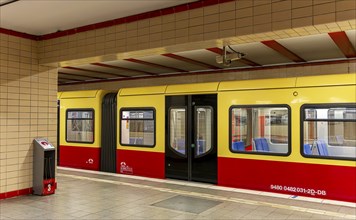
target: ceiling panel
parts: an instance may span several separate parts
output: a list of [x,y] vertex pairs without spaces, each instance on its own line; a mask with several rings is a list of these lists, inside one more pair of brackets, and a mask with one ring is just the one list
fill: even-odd
[[[164,68],[148,66],[148,65],[141,64],[124,60],[120,60],[116,61],[106,62],[107,64],[121,66],[123,67],[137,70],[150,72],[159,74],[162,73],[168,73],[172,71],[172,70]],[[141,58],[140,59],[141,61]]]
[[[181,69],[187,71],[195,71],[204,69],[200,66],[194,65],[190,63],[189,63],[163,56],[151,56],[149,57],[145,57],[140,59],[148,62],[157,63],[170,67]],[[170,72],[172,72],[171,70]]]
[[333,41],[328,34],[321,34],[319,35],[310,36],[304,37],[299,37],[286,39],[276,40],[281,44],[302,58],[307,61],[323,60],[332,59],[343,58],[344,56],[343,54],[336,45]]
[[[118,67],[158,74],[163,75],[205,71],[207,70],[214,71],[226,69],[239,69],[251,67],[276,65],[291,64],[296,64],[292,60],[288,59],[286,55],[283,55],[283,51],[273,49],[261,42],[256,42],[247,44],[231,45],[233,50],[246,54],[243,59],[232,62],[231,66],[224,66],[216,63],[216,56],[222,53],[222,48],[212,48],[178,52],[173,54],[166,54],[136,58],[134,57],[130,59],[99,63],[99,65],[110,65]],[[346,59],[344,55],[328,34],[323,34],[311,36],[285,39],[273,41],[276,44],[289,53],[295,54],[308,62],[322,60],[335,60]],[[123,79],[133,77],[145,77],[152,76],[143,72],[142,74],[131,71],[126,71],[89,64],[75,67],[74,69],[61,68],[60,71],[69,73],[85,75],[93,77],[103,77],[109,79],[118,78]],[[354,47],[356,43],[356,30],[346,32],[347,36]],[[65,77],[65,80],[72,79],[83,80],[83,77],[67,76],[61,74],[60,77]],[[128,75],[128,77],[115,77],[108,74],[117,74]],[[195,62],[195,61],[204,63],[211,66],[210,70],[204,65]],[[90,71],[78,71],[75,68],[82,68]],[[339,43],[343,43],[347,38],[341,38]],[[229,54],[233,52],[231,49],[228,49]],[[181,69],[182,71],[176,70]]]
[[[227,67],[222,64],[218,64],[216,61],[216,57],[219,56],[218,54],[205,49],[201,50],[187,51],[184,52],[176,53],[178,55],[189,58],[195,60],[215,66],[219,68],[225,68]],[[241,67],[245,66],[245,65],[239,62],[234,62],[228,67]],[[205,70],[209,68],[204,68]]]
[[135,1],[129,0],[59,0],[21,0],[5,6],[1,7],[0,19],[1,21],[1,27],[17,31],[35,35],[42,35],[56,32],[105,21],[129,16],[174,6],[195,1],[189,0],[137,0]]
[[350,31],[345,31],[347,36],[348,36],[349,39],[355,50],[356,48],[356,30],[348,30]]
[[251,43],[238,45],[232,45],[231,47],[235,50],[237,51],[245,54],[244,58],[248,59],[261,65],[270,65],[275,64],[288,63],[293,62],[281,55],[277,52],[271,49],[259,42],[255,43]]
[[[94,70],[94,71],[105,72],[109,74],[123,75],[121,76],[123,77],[127,77],[140,75],[144,75],[143,73],[131,71],[126,71],[113,68],[103,67],[95,65],[89,64],[90,65],[86,65],[80,66],[80,68]],[[112,66],[116,67],[113,65],[112,65]]]

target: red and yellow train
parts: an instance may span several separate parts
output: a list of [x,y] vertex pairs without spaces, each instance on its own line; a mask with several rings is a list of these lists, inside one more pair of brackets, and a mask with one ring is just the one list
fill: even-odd
[[91,91],[63,92],[59,94],[60,106],[60,135],[59,162],[60,166],[104,171],[158,178],[170,178],[213,183],[217,185],[346,201],[356,203],[356,73],[290,78],[219,82],[134,88],[124,88],[115,93],[101,90]]

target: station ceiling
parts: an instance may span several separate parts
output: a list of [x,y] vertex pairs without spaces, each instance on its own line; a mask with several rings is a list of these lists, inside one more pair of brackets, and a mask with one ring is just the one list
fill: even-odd
[[[254,69],[272,66],[319,62],[337,61],[350,59],[356,57],[356,30],[332,33],[282,39],[234,45],[230,45],[232,49],[246,55],[240,59],[232,62],[230,66],[216,63],[216,57],[221,55],[223,52],[222,48],[216,47],[175,53],[171,53],[135,58],[131,58],[107,62],[93,63],[85,65],[64,67],[59,69],[59,84],[64,85],[70,83],[75,83],[114,80],[124,80],[168,75],[172,75],[203,72],[219,72],[229,70],[237,70],[250,68]],[[226,50],[231,53],[234,52],[229,48]]]
[[[58,68],[58,81],[59,85],[116,80],[124,80],[171,75],[205,72],[216,72],[253,68],[263,68],[271,66],[300,64],[307,63],[346,60],[356,58],[356,30],[333,32],[323,34],[295,37],[242,44],[232,45],[227,49],[228,53],[239,52],[246,55],[227,66],[216,63],[216,57],[221,55],[223,51],[221,47],[205,48],[195,50],[141,57],[135,57],[107,62],[101,62]],[[174,6],[186,3],[195,2],[190,0],[144,0],[119,0],[115,1],[111,0],[73,0],[69,1],[51,0],[0,0],[0,20],[1,27],[33,35],[42,35],[104,21]]]

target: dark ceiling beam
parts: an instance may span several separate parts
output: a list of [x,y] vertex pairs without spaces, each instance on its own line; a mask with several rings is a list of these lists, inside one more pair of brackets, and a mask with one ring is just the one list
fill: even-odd
[[91,79],[107,79],[103,77],[90,76],[86,75],[85,75],[74,73],[68,73],[62,72],[58,72],[58,74],[66,75],[70,76],[79,77]]
[[58,76],[59,81],[61,79],[69,81],[75,81],[78,82],[83,81],[85,80],[81,80],[69,78],[60,76]]
[[162,56],[163,56],[175,59],[181,61],[189,63],[195,65],[210,69],[222,69],[219,67],[215,66],[199,61],[188,58],[174,54],[170,53],[166,53],[168,54],[162,54]]
[[[91,65],[95,65],[97,66],[109,68],[114,69],[125,71],[140,73],[142,73],[148,75],[157,75],[159,74],[155,73],[139,70],[133,69],[122,67],[111,65],[100,63],[91,63]],[[131,76],[126,76],[129,77]]]
[[7,1],[6,1],[2,3],[0,3],[0,7],[2,7],[6,5],[14,3],[20,0],[9,0]]
[[353,58],[356,57],[356,51],[352,44],[350,40],[344,31],[342,31],[338,32],[328,33],[331,38],[345,56],[345,57],[349,58]]
[[[257,63],[243,57],[241,59],[237,60],[237,61],[245,64],[251,66],[258,67],[256,66],[261,66],[261,65]],[[223,49],[216,47],[212,48],[205,49],[207,50],[215,53],[221,55],[223,54]],[[228,53],[230,53],[229,51]]]
[[285,57],[295,62],[306,62],[303,58],[299,57],[299,56],[288,49],[276,41],[274,40],[269,40],[267,41],[261,41],[261,43],[274,50]]
[[132,58],[128,58],[130,59],[124,59],[127,61],[141,64],[149,66],[161,68],[168,69],[178,72],[188,72],[188,71],[181,69],[173,67],[166,66],[154,63],[149,62],[136,59]]
[[86,69],[74,67],[62,67],[64,68],[74,70],[88,72],[100,74],[102,74],[118,77],[127,77],[127,76],[119,74],[110,73],[99,71]]

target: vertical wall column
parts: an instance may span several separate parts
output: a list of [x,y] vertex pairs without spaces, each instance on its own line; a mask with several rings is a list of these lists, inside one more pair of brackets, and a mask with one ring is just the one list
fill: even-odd
[[39,65],[38,52],[38,42],[33,40],[8,35],[4,34],[0,34],[0,199],[26,194],[30,193],[32,188],[33,139],[37,137],[47,137],[54,144],[56,144],[57,104],[57,68],[46,67]]

